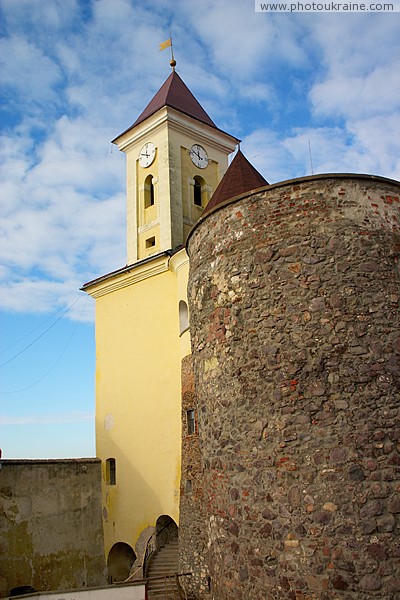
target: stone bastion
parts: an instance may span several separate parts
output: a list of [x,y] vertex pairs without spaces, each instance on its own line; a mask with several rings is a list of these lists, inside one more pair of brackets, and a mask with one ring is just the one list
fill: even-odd
[[[190,234],[187,247],[191,262],[188,293],[202,473],[203,505],[208,549],[207,557],[212,597],[221,600],[294,599],[393,600],[400,598],[400,419],[399,324],[400,182],[368,175],[317,175],[271,185],[232,199],[206,213]],[[186,514],[182,505],[181,520],[195,520],[195,515]]]

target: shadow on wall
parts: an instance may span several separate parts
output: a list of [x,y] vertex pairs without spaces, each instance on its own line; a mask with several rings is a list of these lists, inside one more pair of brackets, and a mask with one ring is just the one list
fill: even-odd
[[136,555],[130,545],[119,541],[118,543],[114,544],[109,553],[107,562],[108,572],[108,584],[125,581],[129,576],[131,568],[136,559]]
[[37,591],[30,585],[24,585],[22,586],[15,587],[10,590],[9,595],[11,597],[24,595],[34,593]]

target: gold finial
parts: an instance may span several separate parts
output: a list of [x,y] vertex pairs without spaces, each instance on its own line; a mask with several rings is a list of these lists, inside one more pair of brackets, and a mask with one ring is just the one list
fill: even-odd
[[172,32],[170,29],[171,50],[171,58],[170,65],[172,69],[172,71],[175,71],[176,61],[174,55],[172,40]]
[[164,42],[159,45],[159,49],[160,51],[165,49],[168,47],[172,48],[171,49],[171,58],[170,65],[173,71],[175,70],[176,62],[174,56],[172,40],[172,35],[170,31],[170,37]]

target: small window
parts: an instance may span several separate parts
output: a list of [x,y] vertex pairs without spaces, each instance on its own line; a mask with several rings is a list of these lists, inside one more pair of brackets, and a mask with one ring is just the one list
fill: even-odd
[[194,204],[201,207],[202,206],[201,197],[201,186],[200,182],[196,179],[195,178],[194,187]]
[[148,175],[145,180],[145,184],[144,189],[145,193],[144,198],[145,209],[150,207],[154,205],[154,186],[153,177],[152,175]]
[[193,180],[193,201],[196,206],[200,207],[204,207],[207,203],[206,183],[204,179],[199,176],[195,176]]
[[196,430],[195,423],[195,411],[192,409],[187,411],[187,421],[188,435],[194,434]]
[[185,485],[185,493],[190,494],[192,491],[192,481],[191,479],[187,479]]
[[186,331],[189,329],[188,308],[187,304],[185,301],[181,300],[179,302],[179,319],[180,335],[181,335]]
[[145,241],[146,249],[147,249],[151,248],[155,246],[155,236],[149,238]]
[[106,484],[109,485],[116,485],[116,460],[113,458],[108,458],[106,461]]

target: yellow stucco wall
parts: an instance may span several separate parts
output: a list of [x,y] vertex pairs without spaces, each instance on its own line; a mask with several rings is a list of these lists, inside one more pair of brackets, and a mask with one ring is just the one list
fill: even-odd
[[[169,265],[175,275],[176,281],[177,299],[178,311],[179,313],[179,304],[181,300],[187,305],[187,289],[189,270],[189,259],[185,249],[183,249],[172,256]],[[179,363],[186,356],[191,353],[191,342],[189,329],[179,334],[179,354],[180,352]],[[179,364],[179,386],[181,382],[181,367]],[[189,323],[190,321],[190,314],[189,316]]]
[[[126,154],[127,176],[127,263],[133,267],[91,283],[84,289],[96,299],[96,434],[97,456],[102,459],[103,481],[103,513],[106,557],[114,543],[124,542],[135,548],[136,541],[147,526],[155,526],[158,516],[169,515],[178,523],[181,447],[181,359],[190,353],[190,333],[180,325],[179,301],[187,302],[188,257],[184,249],[170,257],[169,251],[183,244],[188,232],[201,215],[204,207],[194,205],[193,190],[194,176],[200,176],[203,181],[204,206],[216,187],[228,166],[228,156],[235,148],[236,138],[166,106],[116,139],[117,147]],[[207,151],[210,161],[206,169],[195,168],[189,154],[192,144],[201,144]],[[149,142],[155,145],[156,153],[151,165],[144,167],[139,164],[140,149]],[[116,485],[106,485],[106,461],[109,457],[116,459]],[[153,184],[154,205],[148,206],[146,195],[150,178]]]
[[[103,512],[106,556],[115,542],[126,542],[134,548],[139,535],[149,525],[154,526],[158,517],[167,514],[178,523],[180,467],[181,418],[180,413],[180,368],[181,356],[190,353],[190,340],[188,331],[181,335],[179,329],[179,300],[186,300],[186,289],[188,262],[187,253],[183,250],[171,259],[167,256],[153,259],[159,270],[157,275],[148,275],[155,266],[148,263],[96,287],[92,292],[96,297],[96,338],[97,356],[96,379],[96,455],[102,459],[103,479]],[[106,485],[106,462],[108,458],[116,458],[116,485]],[[140,274],[138,281],[127,283],[135,271]]]

